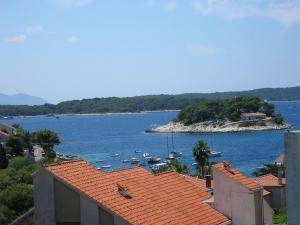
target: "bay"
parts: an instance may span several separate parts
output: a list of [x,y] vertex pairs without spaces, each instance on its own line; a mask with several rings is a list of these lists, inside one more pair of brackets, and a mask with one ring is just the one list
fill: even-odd
[[[19,124],[25,129],[30,131],[34,131],[42,129],[49,129],[58,133],[62,143],[56,147],[57,151],[63,153],[77,156],[87,161],[96,167],[109,164],[112,165],[111,169],[116,169],[131,166],[130,164],[122,163],[122,159],[127,159],[131,157],[137,157],[141,158],[143,152],[149,152],[151,155],[163,158],[167,156],[167,136],[169,139],[169,145],[171,146],[171,134],[145,133],[145,130],[154,125],[161,125],[167,123],[176,116],[177,112],[150,112],[152,113],[130,114],[87,115],[60,116],[60,118],[40,116],[29,118],[23,118],[19,117],[12,120],[0,120],[0,123]],[[232,163],[238,170],[249,176],[256,168],[261,166],[265,163],[270,163],[280,154],[284,152],[284,131],[271,131],[230,133],[188,134],[174,134],[173,138],[176,151],[181,151],[183,155],[180,161],[192,168],[191,164],[194,162],[192,155],[192,148],[195,142],[200,139],[205,141],[215,150],[223,152],[222,157],[212,159],[217,162],[225,159]],[[293,123],[295,129],[300,129],[300,101],[294,101],[290,102],[274,102],[276,106],[276,113],[282,113],[287,123]],[[142,153],[134,153],[134,150],[141,150]],[[105,160],[101,163],[97,163],[96,160]],[[119,154],[119,157],[111,157],[115,154]]]

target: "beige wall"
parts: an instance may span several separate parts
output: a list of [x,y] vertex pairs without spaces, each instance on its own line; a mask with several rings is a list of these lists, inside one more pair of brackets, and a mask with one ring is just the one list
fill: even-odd
[[[255,216],[256,218],[255,207],[254,194],[245,187],[217,170],[213,169],[214,185],[214,198],[215,202],[214,205],[216,209],[231,219],[233,225],[255,225]],[[270,220],[272,217],[272,212],[266,202],[263,204],[266,205],[266,210],[263,210],[264,215],[265,223],[269,224]]]

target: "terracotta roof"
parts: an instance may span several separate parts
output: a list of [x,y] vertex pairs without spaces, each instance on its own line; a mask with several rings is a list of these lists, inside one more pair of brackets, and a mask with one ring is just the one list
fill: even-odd
[[221,172],[235,181],[239,183],[245,187],[250,190],[261,187],[256,181],[247,177],[231,166],[231,164],[224,160],[223,162],[213,165],[213,168]]
[[2,131],[0,131],[0,136],[2,136],[9,137],[10,135]]
[[[278,187],[280,186],[278,182],[278,178],[271,174],[267,174],[262,176],[260,176],[253,179],[262,186],[265,187]],[[284,178],[282,178],[282,182],[284,186],[286,183],[286,179]]]
[[[132,224],[198,224],[213,225],[222,223],[228,221],[226,217],[206,204],[201,202],[209,198],[208,193],[204,190],[187,181],[183,176],[174,172],[165,173],[158,175],[154,175],[142,168],[136,167],[105,173],[98,171],[90,165],[84,161],[75,161],[65,163],[47,166],[45,169],[50,172],[57,178],[73,187],[87,196]],[[124,197],[124,193],[131,198]],[[119,187],[123,192],[118,192]]]
[[[206,187],[206,180],[204,179],[202,179],[186,175],[182,175],[186,180],[198,187],[204,190],[209,191],[210,189]],[[211,180],[212,187],[213,189],[213,180]]]

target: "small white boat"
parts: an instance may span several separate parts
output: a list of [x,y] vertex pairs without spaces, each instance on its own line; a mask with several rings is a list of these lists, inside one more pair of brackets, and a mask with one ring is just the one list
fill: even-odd
[[218,157],[222,156],[222,152],[215,151],[211,151],[209,155],[209,157]]
[[192,163],[192,166],[197,166],[199,164],[195,162],[196,163]]
[[128,159],[124,159],[123,161],[122,159],[122,163],[128,163],[130,161]]
[[111,168],[111,165],[104,165],[100,167],[103,169],[110,168]]
[[155,164],[151,166],[151,169],[156,170],[167,166],[167,163],[157,163],[159,164]]
[[175,157],[181,157],[182,156],[182,152],[171,151],[170,154],[171,154]]
[[95,169],[100,170],[102,169],[99,167]]
[[143,151],[139,150],[135,150],[135,153],[141,153]]
[[137,158],[133,157],[132,159],[131,157],[131,164],[137,164],[141,161]]
[[150,154],[146,152],[143,154],[144,159],[145,158],[151,158]]
[[112,157],[118,157],[120,155],[117,153],[111,156]]
[[100,163],[104,161],[105,160],[96,160],[96,163]]

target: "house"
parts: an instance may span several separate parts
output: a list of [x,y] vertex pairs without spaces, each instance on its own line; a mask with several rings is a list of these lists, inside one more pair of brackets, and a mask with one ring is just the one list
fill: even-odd
[[212,172],[214,180],[213,186],[214,208],[232,220],[232,225],[253,225],[272,224],[272,217],[273,211],[267,200],[265,199],[270,193],[263,188],[259,183],[245,176],[231,166],[226,160],[212,166]]
[[6,142],[10,135],[5,132],[1,131],[0,132],[0,143],[5,142]]
[[286,179],[280,177],[278,178],[271,174],[267,174],[262,176],[260,176],[253,179],[259,184],[266,190],[271,193],[265,198],[269,204],[273,209],[274,210],[278,212],[281,211],[285,211],[285,199],[286,193],[285,189]]
[[300,175],[299,177],[300,169],[300,131],[287,131],[284,136],[285,144],[285,158],[284,160],[286,180],[286,207],[288,219],[288,225],[298,225],[300,220],[299,206],[300,204]]
[[241,115],[241,119],[244,120],[257,120],[266,119],[266,114],[264,113],[256,112],[254,113],[242,113]]
[[83,160],[76,160],[47,166],[42,168],[33,175],[34,183],[35,219],[35,225],[80,225],[93,225],[97,224],[106,225],[151,224],[176,224],[231,225],[231,220],[204,201],[212,197],[207,191],[178,173],[172,172],[167,172],[155,175],[140,167],[129,168],[105,173],[97,170]]
[[0,131],[5,133],[9,135],[14,135],[16,134],[16,130],[15,128],[11,126],[6,124],[1,124],[0,122]]

